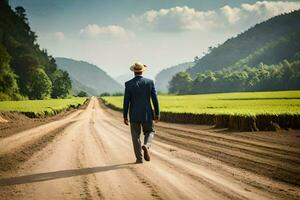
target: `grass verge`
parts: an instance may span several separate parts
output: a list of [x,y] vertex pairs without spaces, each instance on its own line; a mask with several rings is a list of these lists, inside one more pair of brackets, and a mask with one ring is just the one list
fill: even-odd
[[[164,121],[178,123],[205,124],[214,124],[218,127],[226,127],[239,130],[246,131],[268,130],[275,131],[281,128],[287,129],[292,128],[296,129],[300,127],[300,91],[277,91],[275,92],[253,92],[231,93],[210,94],[177,96],[173,95],[167,95],[159,96],[159,100],[161,109],[161,120]],[[121,111],[123,97],[102,97],[102,99],[106,105],[113,109]]]
[[64,99],[57,99],[37,100],[15,101],[0,101],[0,111],[14,111],[22,113],[31,118],[43,117],[50,116],[54,115],[66,110],[73,108],[77,108],[82,105],[87,101],[87,98],[83,97],[74,97],[76,98]]

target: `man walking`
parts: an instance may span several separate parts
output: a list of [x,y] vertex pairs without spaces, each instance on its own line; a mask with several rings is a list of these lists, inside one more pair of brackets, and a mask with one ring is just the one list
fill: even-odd
[[[132,138],[133,145],[136,158],[136,163],[143,163],[142,154],[142,149],[144,152],[144,158],[146,161],[150,161],[149,149],[155,132],[153,128],[153,120],[158,123],[159,117],[159,107],[158,100],[155,88],[153,81],[142,76],[143,72],[146,70],[147,66],[141,63],[136,63],[129,69],[134,72],[135,77],[125,83],[125,91],[123,105],[123,112],[124,122],[127,126],[129,124],[127,116],[128,116],[128,111],[129,109],[130,126]],[[145,145],[141,146],[140,135],[143,129],[144,137],[144,144]],[[152,101],[154,108],[154,114],[153,112],[150,99]]]

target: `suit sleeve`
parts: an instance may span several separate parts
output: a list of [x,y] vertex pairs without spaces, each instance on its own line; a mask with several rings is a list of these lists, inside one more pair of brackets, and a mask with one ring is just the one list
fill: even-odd
[[123,117],[127,119],[128,117],[128,113],[130,101],[130,94],[128,88],[127,89],[125,84],[124,100],[123,101]]
[[160,115],[159,104],[157,96],[157,94],[154,83],[153,84],[153,80],[152,82],[151,97],[155,112],[155,115],[158,116]]

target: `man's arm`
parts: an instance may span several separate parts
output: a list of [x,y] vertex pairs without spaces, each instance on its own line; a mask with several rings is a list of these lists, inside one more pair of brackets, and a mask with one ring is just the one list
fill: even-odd
[[159,117],[160,113],[158,100],[156,91],[155,86],[152,80],[152,84],[151,97],[155,112],[155,120],[159,120]]
[[124,100],[123,101],[123,114],[124,122],[127,126],[128,124],[128,113],[130,101],[130,94],[128,88],[127,89],[125,84]]

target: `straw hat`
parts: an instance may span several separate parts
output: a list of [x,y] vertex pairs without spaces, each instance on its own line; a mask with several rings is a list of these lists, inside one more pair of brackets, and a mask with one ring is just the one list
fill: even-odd
[[147,68],[147,66],[146,65],[139,62],[137,62],[129,68],[131,69],[129,70],[136,72],[142,72],[146,70]]

